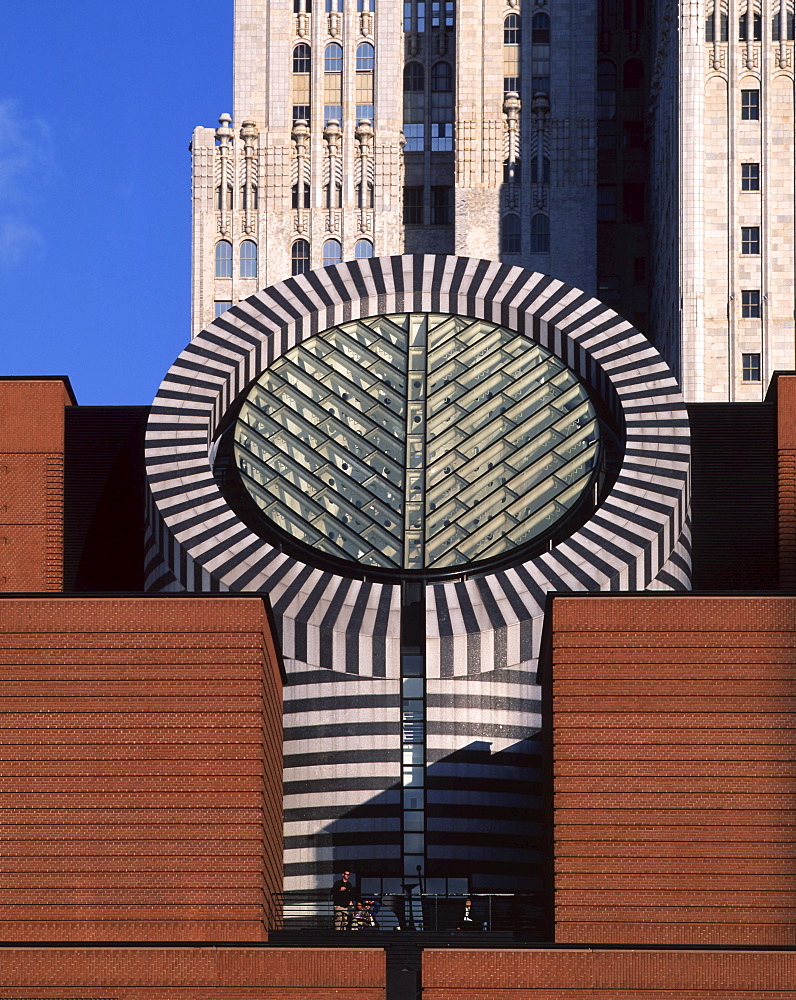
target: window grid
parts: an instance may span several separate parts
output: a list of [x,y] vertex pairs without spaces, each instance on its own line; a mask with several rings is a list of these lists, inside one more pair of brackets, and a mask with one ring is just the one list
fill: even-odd
[[760,191],[760,167],[759,163],[744,163],[741,165],[742,177],[742,191]]
[[758,89],[746,89],[741,91],[741,113],[742,120],[759,120],[760,116],[760,93]]
[[408,225],[414,225],[423,224],[424,220],[423,215],[423,187],[416,185],[404,186],[403,222]]
[[742,378],[744,382],[760,382],[762,377],[761,372],[761,359],[760,354],[754,353],[744,353],[742,356]]
[[215,253],[215,276],[218,278],[231,278],[233,269],[233,251],[232,244],[227,241],[221,241],[216,244]]
[[292,245],[291,254],[291,274],[295,276],[303,274],[309,270],[310,258],[310,250],[309,243],[305,240],[298,240]]
[[240,251],[240,276],[248,278],[256,278],[258,273],[258,254],[257,245],[254,241],[246,240],[241,244]]
[[761,315],[761,305],[760,292],[757,288],[752,290],[742,290],[741,296],[742,298],[742,317],[749,318],[759,318]]
[[741,227],[741,253],[744,255],[759,255],[760,251],[760,227],[755,226],[751,227]]

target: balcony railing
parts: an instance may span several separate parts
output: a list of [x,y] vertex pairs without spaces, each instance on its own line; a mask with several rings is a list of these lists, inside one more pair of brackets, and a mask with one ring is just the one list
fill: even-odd
[[346,912],[336,912],[327,890],[308,890],[276,894],[273,899],[272,912],[278,915],[271,930],[313,931],[322,932],[337,930],[349,934],[385,931],[446,932],[453,934],[479,934],[490,933],[511,934],[522,939],[536,939],[542,920],[542,910],[538,896],[506,894],[437,895],[433,894],[387,895],[380,897],[363,897]]

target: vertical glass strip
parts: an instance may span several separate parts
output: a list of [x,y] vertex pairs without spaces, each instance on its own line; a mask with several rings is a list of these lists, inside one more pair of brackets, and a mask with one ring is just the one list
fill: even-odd
[[409,339],[407,379],[408,399],[406,414],[405,482],[406,486],[404,532],[404,567],[410,569],[423,569],[425,556],[424,491],[424,475],[426,460],[426,349],[428,318],[426,314],[414,314],[409,317]]

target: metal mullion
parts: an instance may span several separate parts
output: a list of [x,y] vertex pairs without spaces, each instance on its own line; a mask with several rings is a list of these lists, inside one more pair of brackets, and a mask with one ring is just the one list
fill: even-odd
[[[393,362],[379,355],[368,345],[362,344],[351,337],[346,330],[338,327],[335,330],[336,335],[342,338],[345,342],[367,354],[376,362],[387,364],[399,377],[406,374],[400,370],[396,368]],[[378,331],[371,330],[376,336]],[[396,353],[401,353],[400,349],[396,349]],[[404,361],[406,356],[404,352]],[[347,355],[347,359],[351,360]]]

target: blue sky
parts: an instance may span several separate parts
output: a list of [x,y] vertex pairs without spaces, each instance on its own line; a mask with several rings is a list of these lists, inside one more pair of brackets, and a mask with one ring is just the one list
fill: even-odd
[[214,125],[220,112],[231,110],[232,0],[140,0],[127,4],[83,0],[71,5],[51,0],[29,0],[5,5],[0,53],[0,271],[2,374],[68,374],[80,404],[149,404],[164,373],[190,336],[190,160],[187,148],[195,125]]

